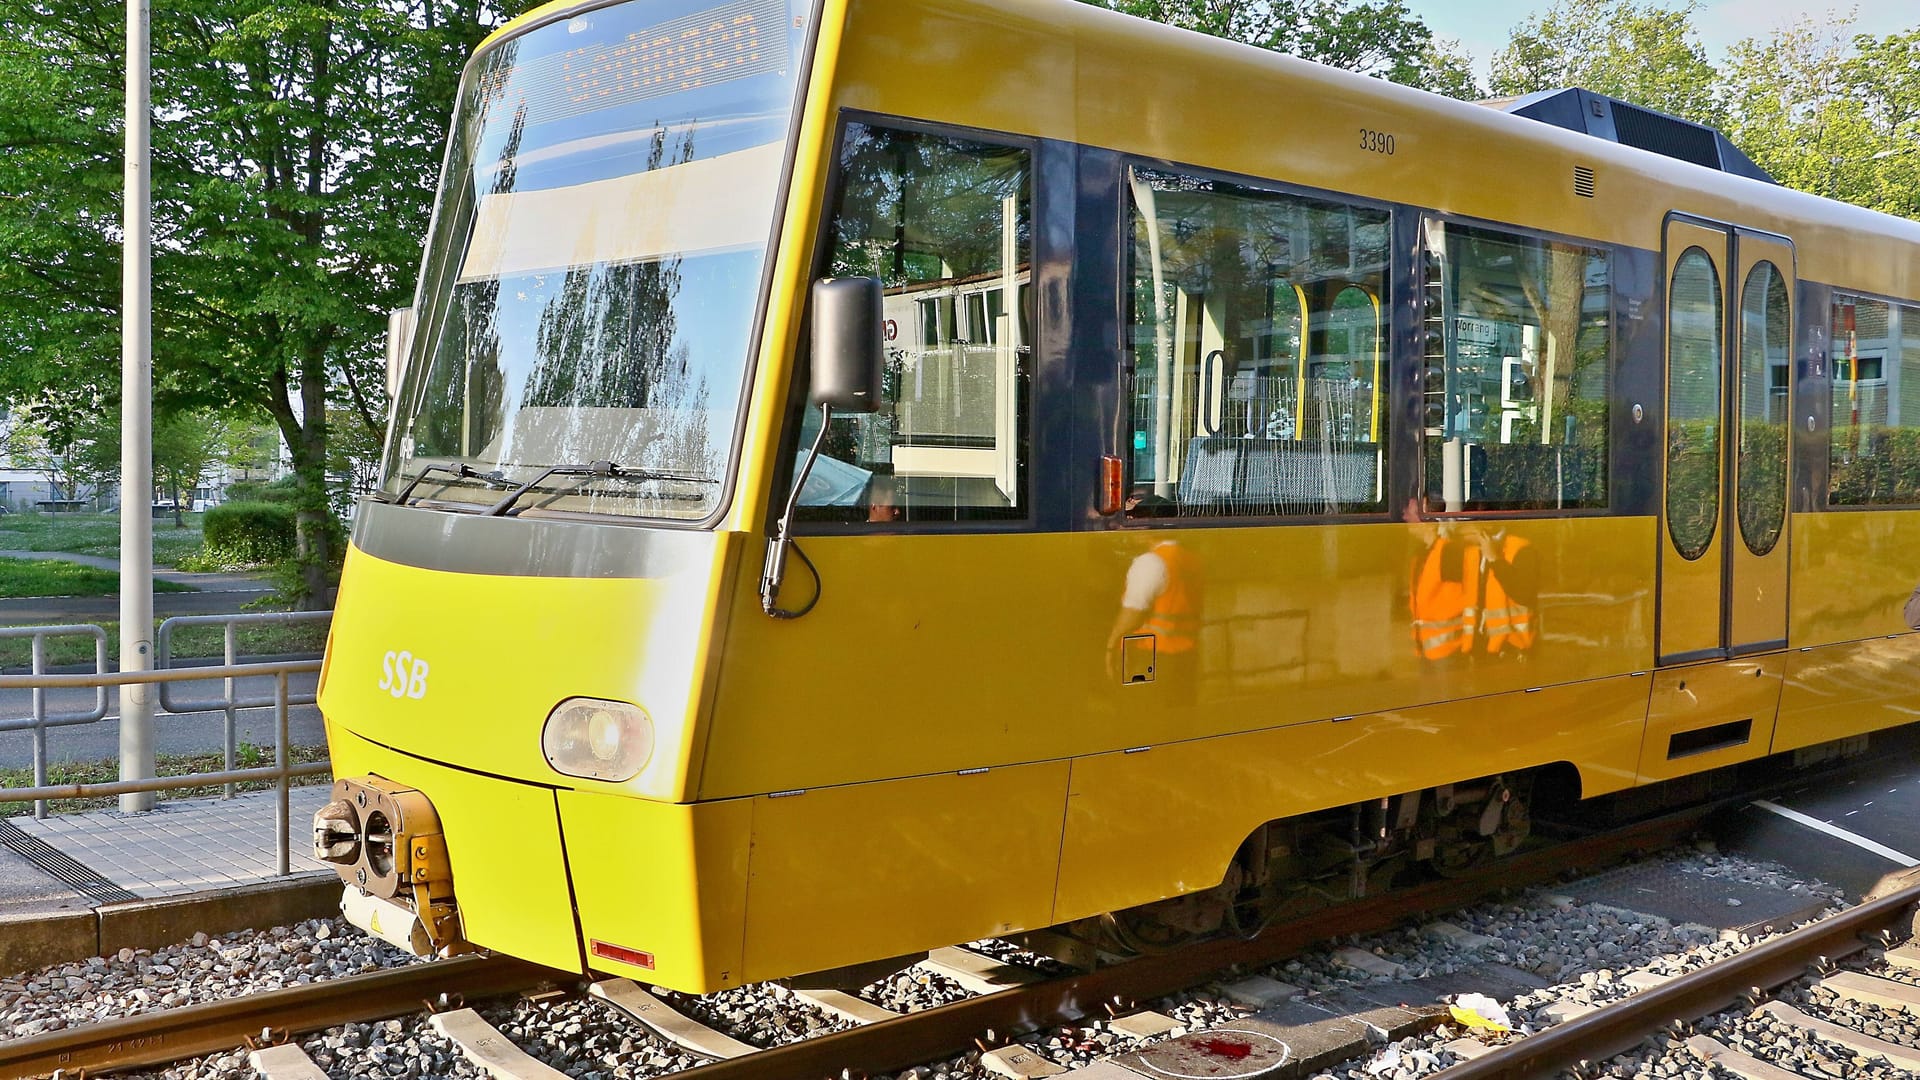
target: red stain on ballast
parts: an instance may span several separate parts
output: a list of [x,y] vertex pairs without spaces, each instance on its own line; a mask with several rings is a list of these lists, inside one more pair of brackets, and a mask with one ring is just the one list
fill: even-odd
[[1201,1051],[1213,1055],[1234,1060],[1241,1060],[1250,1056],[1253,1048],[1249,1042],[1219,1037],[1215,1036],[1199,1041],[1197,1045]]

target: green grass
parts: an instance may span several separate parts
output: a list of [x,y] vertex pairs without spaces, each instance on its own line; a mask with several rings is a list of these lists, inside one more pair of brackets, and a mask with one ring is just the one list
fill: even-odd
[[[119,551],[119,515],[92,513],[16,513],[0,516],[0,550],[63,552],[117,558]],[[184,527],[175,528],[171,512],[156,517],[153,524],[153,556],[156,567],[171,568],[181,558],[199,551],[202,547],[201,514],[183,514]]]
[[[329,623],[319,622],[302,624],[239,626],[236,645],[241,658],[275,655],[317,655],[324,649]],[[193,626],[176,631],[171,639],[173,658],[219,657],[223,655],[223,629],[218,626]],[[91,666],[94,660],[94,642],[89,636],[47,638],[47,662],[50,667],[77,664]],[[0,668],[12,673],[31,669],[31,645],[28,639],[0,640]],[[107,654],[110,660],[118,657],[118,622],[100,623],[107,635]]]
[[[0,598],[95,596],[117,596],[119,589],[119,574],[98,568],[52,559],[30,560],[0,557]],[[196,592],[191,586],[156,579],[152,583],[155,592]]]
[[[86,762],[49,762],[48,784],[106,783],[119,779],[115,760]],[[224,755],[217,752],[189,755],[158,755],[155,774],[166,777],[224,770]],[[244,768],[273,765],[273,749],[243,742],[236,749],[236,767]],[[117,807],[117,797],[91,799],[51,801],[50,811],[61,814]],[[0,790],[34,786],[31,768],[0,768]],[[298,764],[325,760],[328,755],[325,746],[297,746],[289,749],[289,763]],[[156,793],[160,800],[207,798],[219,796],[223,789],[217,786]],[[30,802],[0,802],[0,817],[32,813]],[[330,774],[293,779],[295,786],[331,783]],[[270,781],[256,781],[238,785],[238,791],[270,790],[276,785]]]

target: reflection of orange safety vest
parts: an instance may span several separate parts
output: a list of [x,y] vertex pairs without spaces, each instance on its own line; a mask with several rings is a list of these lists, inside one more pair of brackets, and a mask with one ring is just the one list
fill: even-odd
[[1161,653],[1174,654],[1189,652],[1196,647],[1200,623],[1200,595],[1198,569],[1195,558],[1176,542],[1168,541],[1155,546],[1151,551],[1162,560],[1167,572],[1166,587],[1156,599],[1150,616],[1143,625],[1143,629],[1157,637],[1156,649]]
[[[1438,538],[1430,547],[1415,575],[1411,606],[1416,644],[1423,659],[1434,660],[1470,652],[1476,629],[1480,553],[1473,546]],[[1457,558],[1460,573],[1457,580],[1448,580],[1444,571],[1449,551]]]
[[[1530,650],[1536,637],[1532,610],[1510,597],[1497,573],[1487,573],[1483,585],[1484,593],[1480,616],[1482,633],[1485,639],[1485,652],[1490,655],[1497,654],[1505,648],[1521,651]],[[1509,535],[1502,541],[1501,558],[1510,565],[1528,545],[1526,540]]]

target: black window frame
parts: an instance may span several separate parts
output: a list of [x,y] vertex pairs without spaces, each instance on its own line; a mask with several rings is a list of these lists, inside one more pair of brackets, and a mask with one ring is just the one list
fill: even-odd
[[1121,436],[1130,428],[1135,364],[1131,296],[1134,278],[1133,195],[1125,179],[1134,168],[1186,176],[1199,181],[1229,184],[1255,192],[1335,203],[1385,212],[1388,237],[1386,276],[1380,300],[1385,374],[1381,403],[1380,508],[1331,514],[1248,514],[1135,516],[1122,509],[1105,516],[1105,530],[1203,529],[1389,523],[1402,520],[1401,508],[1396,505],[1396,468],[1403,452],[1398,442],[1405,439],[1400,390],[1404,373],[1404,344],[1397,328],[1397,302],[1413,268],[1399,251],[1398,239],[1410,215],[1416,219],[1420,211],[1406,204],[1138,154],[1121,153],[1116,157],[1120,182],[1109,215],[1117,277],[1110,283],[1118,314],[1112,364],[1118,401],[1109,452],[1122,462],[1122,490],[1130,492],[1135,483],[1131,442]]
[[[810,294],[812,283],[829,273],[834,219],[832,209],[844,194],[845,178],[841,163],[850,127],[855,124],[903,132],[976,141],[1021,150],[1028,154],[1031,292],[1035,300],[1028,336],[1027,406],[1018,437],[1024,450],[1021,470],[1025,502],[1021,516],[952,520],[826,521],[795,515],[792,525],[794,536],[935,535],[942,534],[1025,534],[1060,531],[1051,508],[1043,505],[1049,486],[1041,481],[1042,467],[1052,460],[1039,420],[1043,410],[1042,346],[1052,331],[1050,317],[1038,294],[1043,266],[1051,262],[1041,222],[1054,200],[1071,201],[1073,192],[1053,192],[1043,181],[1043,160],[1050,147],[1060,145],[1038,137],[844,107],[833,116],[834,132],[827,160],[828,167],[803,288]],[[798,456],[806,451],[799,437],[805,418],[810,377],[811,297],[803,299],[784,405],[768,504],[767,532],[770,536],[791,491]]]
[[[1920,300],[1911,300],[1861,289],[1821,283],[1815,295],[1824,294],[1825,301],[1816,312],[1808,312],[1804,317],[1807,321],[1796,320],[1796,330],[1810,326],[1821,330],[1825,346],[1825,356],[1817,374],[1796,386],[1796,391],[1814,394],[1820,408],[1818,430],[1809,433],[1823,448],[1812,465],[1816,470],[1811,512],[1868,513],[1881,511],[1920,510],[1920,500],[1897,503],[1836,503],[1832,501],[1832,444],[1835,428],[1832,399],[1835,388],[1846,383],[1838,377],[1839,360],[1832,337],[1833,305],[1842,297],[1870,300],[1920,311]],[[1795,300],[1805,309],[1814,307],[1796,290]],[[1883,365],[1881,378],[1865,382],[1886,384]],[[1790,510],[1790,514],[1808,511]]]
[[[1422,519],[1453,521],[1546,519],[1643,516],[1625,505],[1620,488],[1623,451],[1623,419],[1633,406],[1623,386],[1627,356],[1622,311],[1621,269],[1630,249],[1626,245],[1510,223],[1437,210],[1420,210],[1419,246],[1413,257],[1415,285],[1424,304],[1426,297],[1431,253],[1425,223],[1438,223],[1444,231],[1449,225],[1484,234],[1521,238],[1605,251],[1608,262],[1608,288],[1606,505],[1598,507],[1558,508],[1475,509],[1450,512],[1428,508],[1426,485],[1427,468],[1424,408],[1416,421],[1413,454],[1417,465],[1415,498],[1420,503]],[[1422,349],[1413,361],[1423,390],[1426,376],[1426,358]],[[1641,402],[1644,411],[1664,402],[1664,379],[1658,402]],[[1654,299],[1665,296],[1664,278]]]

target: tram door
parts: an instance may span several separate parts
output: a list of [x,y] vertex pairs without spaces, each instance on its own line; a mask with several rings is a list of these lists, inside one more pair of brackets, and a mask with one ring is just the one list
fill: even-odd
[[1666,411],[1658,652],[1662,665],[1777,650],[1786,644],[1788,567],[1787,502],[1794,269],[1794,248],[1785,237],[1673,215],[1666,227],[1667,334]]

